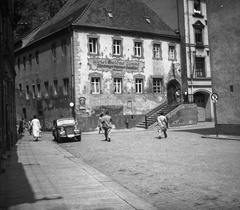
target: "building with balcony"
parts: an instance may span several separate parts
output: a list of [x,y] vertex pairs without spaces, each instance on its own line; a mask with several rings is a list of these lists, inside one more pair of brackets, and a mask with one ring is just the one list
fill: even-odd
[[[98,0],[91,1],[87,0],[79,1],[69,0],[65,5],[53,18],[37,28],[17,43],[15,52],[16,60],[15,68],[17,73],[16,83],[18,99],[17,115],[29,120],[36,113],[46,128],[50,127],[53,120],[62,116],[72,115],[81,123],[84,130],[92,130],[96,128],[98,115],[108,109],[114,117],[116,127],[120,128],[125,126],[125,119],[130,117],[132,126],[137,123],[146,113],[165,101],[171,102],[174,98],[176,89],[182,89],[181,68],[180,37],[145,4],[138,0],[120,0],[116,1],[108,0],[104,1]],[[70,107],[69,102],[73,102],[74,106]]]

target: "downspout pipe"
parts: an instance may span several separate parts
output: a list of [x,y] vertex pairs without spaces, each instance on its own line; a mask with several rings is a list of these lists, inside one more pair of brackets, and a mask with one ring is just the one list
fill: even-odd
[[189,67],[191,79],[191,95],[193,101],[193,76],[192,61],[192,57],[191,46],[190,31],[190,19],[189,15],[190,17],[189,10],[189,0],[186,0],[187,4],[187,11],[188,27],[188,39],[189,55]]
[[76,115],[75,117],[75,105],[76,107],[75,102],[75,83],[74,66],[74,56],[73,39],[73,30],[70,24],[68,27],[68,28],[70,36],[70,60],[71,76],[71,102],[75,103],[74,104],[72,108],[72,115],[75,120]]

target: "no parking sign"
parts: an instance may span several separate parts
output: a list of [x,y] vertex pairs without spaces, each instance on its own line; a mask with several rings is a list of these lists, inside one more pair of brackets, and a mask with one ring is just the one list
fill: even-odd
[[216,135],[218,138],[218,127],[217,118],[216,103],[218,101],[218,97],[219,98],[217,93],[212,93],[211,96],[211,98],[214,103],[213,102],[214,107],[213,105],[214,110],[215,122]]
[[211,96],[211,98],[213,102],[217,102],[218,100],[218,94],[216,93],[212,93]]

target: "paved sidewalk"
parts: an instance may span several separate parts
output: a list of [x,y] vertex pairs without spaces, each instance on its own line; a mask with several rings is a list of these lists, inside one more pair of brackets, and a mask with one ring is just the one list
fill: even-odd
[[32,140],[32,138],[26,134],[16,145],[11,152],[11,156],[7,167],[6,174],[0,175],[0,209],[29,210],[43,210],[47,209],[64,210],[72,209],[85,210],[118,210],[134,210],[138,209],[147,210],[156,209],[137,196],[115,182],[97,170],[83,162],[81,160],[65,150],[51,140],[44,138],[46,134],[43,133],[43,138],[37,142]]

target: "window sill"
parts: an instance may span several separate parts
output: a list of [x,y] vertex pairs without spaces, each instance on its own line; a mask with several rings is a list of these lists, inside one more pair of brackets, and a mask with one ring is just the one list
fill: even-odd
[[195,48],[205,49],[203,48],[205,48],[204,44],[195,44]]
[[162,57],[158,58],[154,57],[151,59],[156,60],[162,60]]
[[124,56],[122,54],[118,55],[114,55],[113,53],[112,57],[118,58],[122,58]]
[[143,56],[139,56],[139,57],[134,55],[133,57],[132,55],[132,58],[139,59],[144,59],[144,57]]
[[90,53],[89,51],[88,55],[91,57],[100,56],[100,54],[98,53]]
[[198,13],[195,13],[191,16],[198,18],[204,18],[204,16],[203,15]]

